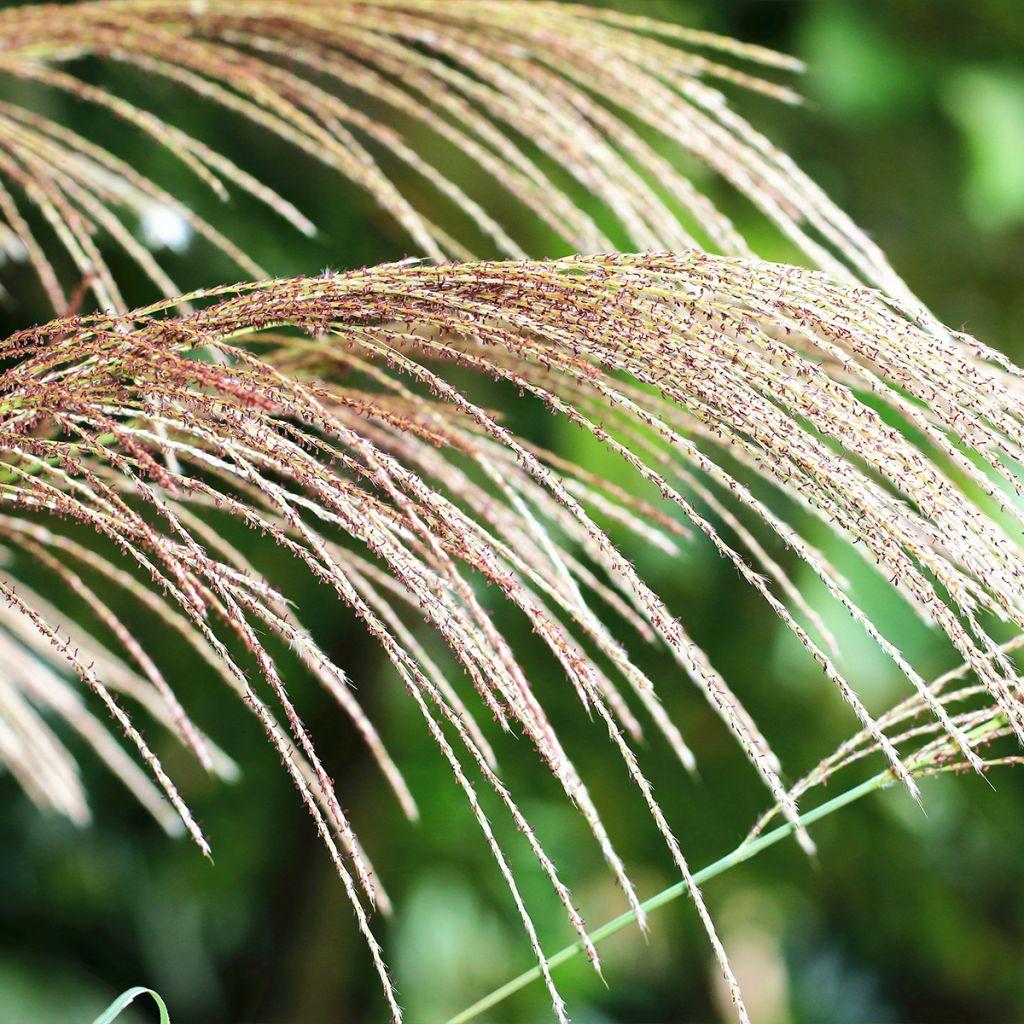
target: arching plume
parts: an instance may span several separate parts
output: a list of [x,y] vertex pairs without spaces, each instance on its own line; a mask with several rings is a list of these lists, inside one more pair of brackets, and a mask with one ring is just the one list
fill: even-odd
[[[60,319],[7,338],[0,387],[0,539],[88,599],[97,585],[118,587],[189,642],[257,718],[301,793],[348,892],[396,1018],[401,1015],[367,909],[386,900],[282,677],[281,641],[350,715],[410,815],[416,798],[353,693],[288,601],[288,578],[266,579],[219,535],[218,524],[234,518],[282,549],[378,641],[462,788],[507,882],[538,960],[544,957],[527,906],[477,787],[483,784],[520,829],[580,936],[586,933],[569,891],[494,765],[485,720],[525,737],[581,814],[630,905],[643,917],[627,870],[591,796],[544,710],[552,687],[568,686],[615,749],[684,878],[691,878],[676,832],[689,824],[666,820],[632,750],[640,730],[653,723],[684,765],[693,766],[684,723],[672,723],[658,699],[672,687],[695,686],[733,734],[784,815],[793,820],[801,791],[785,787],[770,741],[686,630],[686,609],[668,607],[629,559],[636,545],[710,544],[762,597],[848,702],[863,745],[880,750],[896,776],[917,792],[889,716],[873,718],[814,608],[836,600],[906,676],[909,696],[956,762],[980,768],[978,722],[925,682],[805,534],[819,521],[857,547],[964,659],[996,729],[1024,736],[1019,676],[997,639],[1004,624],[1024,629],[1019,492],[1024,395],[1018,370],[997,354],[876,292],[814,272],[692,251],[436,265],[407,264],[195,292],[122,315],[105,313]],[[0,753],[34,798],[81,820],[86,812],[71,760],[36,709],[60,713],[166,822],[159,786],[201,848],[207,843],[184,801],[123,708],[138,701],[213,770],[230,771],[155,663],[110,612],[106,647],[16,582],[16,557],[2,582],[8,665],[43,658],[47,673],[11,672],[0,687]],[[575,425],[623,462],[634,483],[623,489],[576,469],[510,428],[479,396],[499,389]],[[123,762],[59,672],[67,663],[137,745],[153,782]],[[517,610],[547,648],[552,671],[529,674],[494,620],[495,597]],[[633,655],[652,642],[669,650],[680,668],[677,678],[649,680]],[[436,629],[467,684],[425,651],[412,630],[419,619]],[[698,889],[694,899],[744,1018],[742,1001]],[[785,567],[796,558],[816,583],[804,593]],[[611,610],[636,630],[615,635],[601,621]],[[565,1009],[544,966],[557,1016]]]
[[[792,103],[798,97],[783,81],[801,66],[792,58],[710,34],[583,5],[512,0],[100,0],[60,5],[36,4],[0,10],[0,76],[16,83],[18,101],[0,101],[0,248],[30,260],[58,314],[72,303],[60,267],[70,261],[101,308],[126,308],[105,253],[121,248],[168,298],[180,291],[139,237],[138,226],[172,246],[198,234],[254,278],[268,275],[233,242],[220,217],[200,218],[158,181],[83,135],[72,112],[90,107],[117,121],[120,131],[161,147],[224,200],[247,193],[308,235],[316,231],[296,196],[284,197],[218,151],[216,137],[193,136],[153,107],[153,83],[168,84],[174,95],[216,112],[216,125],[277,136],[302,159],[321,162],[372,197],[415,255],[436,260],[481,256],[526,257],[525,246],[541,227],[550,240],[546,252],[700,248],[749,257],[753,250],[712,197],[719,178],[751,201],[814,266],[906,295],[904,287],[873,243],[786,157],[736,111],[723,90],[752,90]],[[80,70],[83,58],[95,58],[139,72],[116,91],[93,84]],[[39,112],[39,98],[64,97],[67,116]],[[51,238],[66,252],[58,261]]]

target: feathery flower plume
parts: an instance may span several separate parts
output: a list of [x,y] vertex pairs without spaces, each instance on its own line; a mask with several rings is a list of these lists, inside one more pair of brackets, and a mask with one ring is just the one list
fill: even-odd
[[[1019,494],[1024,396],[1019,371],[998,354],[869,289],[816,272],[693,251],[437,265],[406,264],[194,292],[130,312],[65,317],[7,338],[0,384],[0,537],[89,599],[94,585],[117,586],[187,639],[258,719],[305,802],[349,896],[396,1021],[401,1013],[368,912],[387,901],[281,676],[276,636],[351,716],[408,814],[414,797],[336,665],[304,627],[281,581],[264,579],[216,529],[229,516],[277,544],[351,611],[381,646],[464,792],[510,890],[561,1020],[567,1019],[522,893],[476,788],[482,780],[522,832],[581,939],[586,927],[536,832],[497,773],[483,719],[527,739],[576,807],[641,923],[640,902],[597,807],[544,710],[552,678],[530,678],[480,597],[485,583],[529,620],[583,707],[610,739],[685,880],[693,883],[684,853],[632,751],[646,714],[688,767],[694,755],[657,699],[667,686],[694,685],[730,730],[789,821],[806,784],[787,791],[769,740],[666,603],[630,562],[625,544],[647,543],[672,551],[688,536],[711,544],[759,593],[847,700],[862,732],[838,761],[874,748],[913,794],[918,762],[901,758],[898,725],[919,712],[945,757],[981,769],[977,711],[962,711],[945,685],[928,685],[795,524],[817,519],[858,548],[962,657],[1001,732],[1024,737],[1024,709],[1017,670],[992,635],[998,622],[1024,630]],[[71,760],[38,712],[52,709],[83,735],[166,825],[165,796],[201,849],[207,843],[180,794],[121,705],[136,698],[212,771],[232,767],[190,718],[156,664],[111,613],[104,623],[121,650],[108,651],[19,583],[15,560],[0,582],[9,673],[0,684],[0,754],[33,798],[80,821],[87,812]],[[472,379],[487,378],[579,427],[630,467],[637,486],[627,491],[578,470],[512,430],[473,397]],[[876,720],[840,667],[814,604],[825,596],[841,605],[906,676],[910,704]],[[139,750],[154,783],[126,763],[59,673],[64,663],[96,694]],[[417,618],[434,627],[474,688],[471,700],[413,636]],[[649,643],[665,646],[681,668],[678,680],[651,681],[633,655]],[[779,561],[780,549],[791,548],[820,584],[817,598],[802,594]],[[744,1020],[744,1005],[699,889],[689,888]],[[635,639],[613,635],[601,621],[607,606],[635,626]],[[30,658],[48,665],[44,674],[18,670]],[[612,522],[626,540],[615,543],[600,521]],[[100,539],[86,548],[83,527]]]
[[[121,96],[76,74],[79,59],[89,57],[124,65],[217,107],[222,115],[274,135],[367,192],[424,258],[526,257],[516,226],[532,220],[552,238],[550,252],[701,248],[747,257],[753,251],[725,213],[678,168],[688,163],[724,180],[749,199],[812,264],[837,276],[853,276],[902,297],[908,293],[875,245],[783,154],[731,107],[721,86],[735,86],[795,103],[796,93],[764,76],[801,70],[793,58],[703,32],[588,6],[518,0],[96,0],[62,5],[36,4],[0,10],[0,74],[18,81],[20,102],[0,101],[0,246],[30,260],[58,315],[70,307],[45,234],[55,236],[102,308],[126,308],[99,239],[121,248],[168,298],[180,292],[137,233],[175,248],[191,233],[200,235],[255,279],[268,274],[211,223],[195,214],[159,183],[49,114],[39,113],[35,92],[48,91],[103,111],[164,148],[225,201],[232,190],[255,197],[307,235],[316,229],[300,209],[206,143],[163,119],[138,96]],[[473,192],[459,166],[496,186],[500,200]]]

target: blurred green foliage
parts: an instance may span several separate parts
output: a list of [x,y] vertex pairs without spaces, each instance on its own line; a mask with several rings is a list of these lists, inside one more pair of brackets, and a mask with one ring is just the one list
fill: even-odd
[[[254,721],[146,622],[136,623],[197,718],[244,768],[237,786],[215,785],[167,743],[160,750],[214,843],[215,866],[185,843],[167,841],[121,788],[85,757],[96,823],[84,832],[37,814],[8,778],[0,777],[0,1023],[87,1023],[122,989],[141,983],[161,991],[177,1024],[250,1021],[349,1024],[383,1017],[376,982],[341,889],[300,804]],[[792,51],[808,62],[803,110],[737,95],[742,111],[795,158],[882,245],[905,278],[941,317],[1024,359],[1024,286],[1024,20],[1016,0],[808,0],[623,1],[616,5]],[[1002,1021],[1024,1018],[1024,780],[1004,771],[991,789],[977,778],[926,783],[926,816],[899,792],[872,799],[820,824],[817,866],[787,844],[718,879],[706,890],[758,1021]],[[287,680],[399,913],[381,932],[412,1024],[443,1019],[530,964],[530,956],[510,899],[453,780],[388,666],[349,616],[300,579],[290,587],[317,637],[350,675],[409,777],[423,813],[419,825],[405,823],[342,715],[296,671]],[[706,546],[694,541],[681,564],[640,551],[636,561],[747,702],[795,777],[855,729],[853,717],[759,600]],[[402,258],[410,247],[363,197],[245,125],[215,135],[218,146],[299,204],[325,231],[311,243],[241,201],[230,233],[277,274],[305,273]],[[607,989],[581,960],[558,978],[575,1021],[700,1021],[722,1014],[710,953],[694,914],[682,900],[652,917],[650,937],[621,933],[606,946]],[[720,725],[666,657],[647,653],[645,664],[698,755],[702,779],[690,780],[653,739],[641,759],[693,865],[700,866],[734,847],[766,802],[764,791]],[[644,896],[675,881],[669,860],[598,728],[581,716],[560,676],[509,610],[495,606],[498,623],[513,635]],[[497,737],[501,767],[593,925],[621,911],[622,901],[583,831],[523,743]],[[854,553],[828,549],[872,613],[922,667],[939,672],[951,664],[949,652],[911,619]],[[68,107],[76,122],[209,213],[213,202],[157,153],[90,112]],[[846,666],[874,707],[886,707],[906,688],[866,640],[835,613]],[[558,949],[571,935],[524,845],[505,835],[545,945]],[[47,316],[27,269],[6,267],[0,326],[9,330]],[[543,441],[603,473],[617,473],[603,453],[554,420],[539,425]],[[172,260],[182,286],[215,283],[235,272],[190,249]],[[147,101],[165,104],[176,124],[202,135],[211,133],[202,106],[156,89]],[[494,1022],[548,1020],[546,994],[537,986],[494,1012]],[[744,203],[722,196],[745,231],[776,259],[792,255]],[[85,71],[115,88],[131,84],[124,70],[96,66]],[[261,567],[286,569],[279,552],[256,553]],[[548,256],[551,243],[538,233],[532,250]]]

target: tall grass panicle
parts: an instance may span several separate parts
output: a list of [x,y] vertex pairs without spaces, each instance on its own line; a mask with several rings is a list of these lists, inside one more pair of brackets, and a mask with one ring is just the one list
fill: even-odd
[[[349,897],[395,1020],[402,1014],[370,917],[391,905],[285,685],[281,656],[299,661],[353,721],[406,814],[416,817],[414,793],[349,684],[289,601],[287,579],[267,579],[221,534],[232,519],[283,551],[355,617],[381,647],[464,793],[512,895],[559,1020],[567,1019],[524,896],[476,787],[486,786],[522,834],[596,968],[600,957],[569,889],[497,768],[485,719],[526,739],[581,815],[639,924],[645,913],[621,856],[544,706],[554,679],[533,679],[481,596],[483,583],[525,618],[649,810],[705,926],[742,1020],[743,999],[685,856],[633,752],[648,719],[686,770],[696,766],[683,723],[672,722],[658,696],[684,681],[702,693],[767,787],[774,810],[812,850],[796,801],[841,766],[874,752],[916,798],[916,774],[953,765],[984,769],[980,746],[1024,731],[1020,681],[1004,636],[1024,629],[1020,485],[1024,389],[1018,368],[973,338],[943,327],[915,302],[876,249],[797,168],[726,104],[716,79],[794,99],[760,72],[794,69],[788,58],[705,34],[582,6],[512,0],[200,3],[105,0],[0,11],[0,72],[105,109],[154,139],[217,191],[247,190],[307,233],[314,229],[299,210],[205,144],[68,70],[83,55],[127,63],[277,135],[370,192],[425,258],[323,276],[252,282],[179,294],[134,230],[149,203],[171,210],[256,279],[267,275],[219,230],[119,157],[28,106],[0,103],[0,241],[31,261],[59,317],[5,339],[0,384],[0,536],[11,557],[0,580],[0,757],[35,802],[84,823],[90,814],[73,759],[49,721],[55,714],[105,761],[168,831],[184,830],[208,853],[201,826],[125,708],[133,704],[164,726],[209,770],[229,777],[237,768],[192,719],[165,674],[115,610],[126,596],[190,647],[259,722],[301,795]],[[857,736],[796,787],[786,787],[768,736],[629,557],[630,546],[650,545],[670,555],[703,537],[758,593],[848,702]],[[808,536],[821,524],[859,549],[963,659],[960,673],[929,685]],[[739,187],[820,269],[760,263],[726,218],[678,170],[665,139]],[[564,418],[623,463],[637,485],[626,490],[540,447],[473,395],[481,378],[514,402]],[[907,702],[875,718],[844,671],[820,606],[836,601],[907,679]],[[607,253],[530,261],[505,227],[443,171],[442,152],[472,161],[570,248]],[[109,636],[98,640],[17,577],[31,563],[88,603]],[[129,312],[101,248],[118,245],[152,278],[161,300]],[[50,227],[100,308],[73,313],[86,295],[70,296],[27,205]],[[416,638],[418,620],[433,626],[472,687],[472,699]],[[647,643],[667,648],[680,668],[678,680],[649,679],[635,653]],[[99,721],[84,685],[136,746],[144,772]],[[576,201],[582,189],[605,203],[615,230],[600,228]],[[465,241],[435,223],[441,199],[459,213]],[[813,582],[799,586],[779,555],[792,550]],[[413,171],[435,194],[397,187]],[[509,258],[466,262],[481,247]],[[610,612],[630,629],[622,636],[604,624]]]
[[[42,214],[102,307],[122,307],[119,288],[94,237],[99,231],[138,264],[164,296],[180,292],[135,234],[138,217],[174,214],[254,278],[269,276],[252,258],[155,181],[45,112],[37,101],[54,94],[106,113],[134,135],[153,140],[225,201],[233,191],[254,196],[306,235],[317,229],[296,206],[217,151],[215,142],[177,129],[147,107],[153,83],[167,83],[186,102],[202,101],[237,129],[269,132],[367,192],[406,234],[417,255],[439,260],[485,255],[525,259],[523,225],[534,238],[540,225],[562,252],[702,247],[748,258],[755,253],[723,212],[679,168],[704,167],[749,198],[813,264],[838,276],[854,275],[899,295],[906,290],[875,245],[784,155],[735,111],[719,85],[739,86],[790,103],[799,99],[789,85],[772,79],[801,70],[799,61],[771,51],[653,20],[575,4],[504,0],[95,0],[85,3],[28,5],[0,11],[0,74],[18,82],[20,103],[0,102],[0,207],[8,243],[31,260],[58,313],[69,300],[16,195]],[[117,94],[75,73],[86,57],[134,69]],[[477,196],[459,165],[495,186]]]

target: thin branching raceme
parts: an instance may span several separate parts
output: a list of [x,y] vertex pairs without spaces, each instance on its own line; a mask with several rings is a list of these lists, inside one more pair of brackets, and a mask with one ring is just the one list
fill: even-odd
[[[648,717],[687,767],[694,754],[657,699],[671,687],[693,684],[730,730],[806,847],[796,800],[840,764],[874,750],[914,795],[921,761],[984,767],[975,747],[995,734],[1024,735],[1019,677],[1000,634],[1024,628],[1018,494],[1024,395],[1016,369],[969,337],[942,330],[874,291],[809,271],[692,251],[430,266],[409,264],[197,292],[129,313],[69,317],[11,335],[3,345],[0,537],[95,607],[94,587],[117,587],[180,634],[256,716],[300,792],[346,888],[396,1019],[401,1013],[368,912],[388,903],[282,678],[282,650],[301,661],[352,718],[409,815],[414,798],[342,673],[304,627],[280,585],[263,577],[217,528],[231,517],[290,554],[379,642],[461,787],[512,894],[560,1019],[566,1015],[493,817],[498,806],[524,835],[595,966],[599,958],[567,887],[497,769],[484,720],[527,738],[582,816],[640,924],[645,912],[589,791],[544,710],[560,677],[615,747],[693,897],[744,1020],[743,1003],[691,870],[632,749]],[[2,585],[9,665],[43,658],[45,677],[14,669],[0,691],[0,752],[33,798],[81,820],[86,810],[73,765],[36,709],[49,707],[68,719],[166,824],[165,804],[117,754],[58,672],[67,663],[128,733],[185,827],[204,850],[207,842],[177,790],[121,705],[138,700],[212,770],[232,767],[189,718],[171,684],[110,610],[100,614],[117,655],[81,632],[15,579],[17,560]],[[625,552],[636,542],[674,551],[681,542],[709,544],[758,591],[849,704],[862,732],[795,790],[785,787],[769,739]],[[975,681],[967,690],[927,684],[803,533],[818,520],[858,547],[926,622],[937,624]],[[620,458],[633,483],[625,489],[577,469],[514,432],[472,393],[474,376],[564,418]],[[835,599],[907,677],[908,702],[876,720],[843,670],[815,603]],[[552,656],[546,674],[529,676],[492,616],[487,588],[523,615]],[[634,655],[649,643],[664,645],[682,669],[677,679],[650,680]],[[466,677],[465,690],[415,635],[417,617],[435,628]],[[784,547],[806,566],[820,594],[803,594],[785,566]],[[614,634],[602,621],[610,609],[634,629]],[[900,754],[910,740],[926,744],[916,760]]]
[[[720,86],[736,86],[794,103],[797,95],[769,77],[799,70],[799,62],[770,51],[672,25],[579,5],[510,0],[101,0],[63,5],[29,5],[0,11],[0,76],[16,83],[12,101],[0,99],[0,246],[30,260],[58,314],[70,306],[60,270],[49,254],[53,234],[102,308],[125,309],[98,236],[126,253],[167,297],[180,291],[137,235],[137,224],[170,247],[197,233],[255,278],[266,276],[250,257],[151,178],[48,113],[40,113],[35,90],[99,109],[170,152],[222,198],[247,192],[309,235],[316,228],[302,211],[209,145],[158,116],[144,98],[151,86],[122,97],[77,73],[84,56],[115,62],[216,106],[227,122],[273,134],[369,193],[423,257],[525,256],[521,225],[536,220],[549,232],[556,251],[708,248],[732,255],[752,256],[749,245],[709,196],[679,169],[689,162],[703,178],[718,175],[754,203],[813,264],[838,276],[853,276],[902,296],[907,292],[876,247],[801,171],[731,107]],[[473,193],[460,165],[504,191],[500,202]]]

